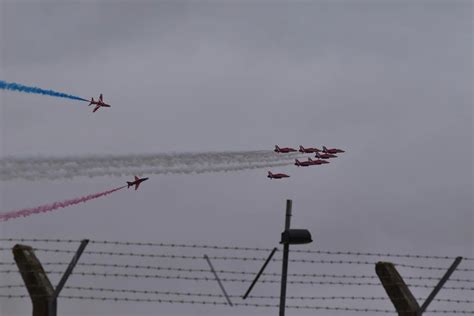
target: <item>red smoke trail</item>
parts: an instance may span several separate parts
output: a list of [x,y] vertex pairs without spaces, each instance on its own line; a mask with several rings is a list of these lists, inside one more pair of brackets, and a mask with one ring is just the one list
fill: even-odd
[[35,214],[42,213],[55,210],[59,208],[63,208],[83,202],[86,202],[100,197],[105,196],[122,189],[127,186],[123,186],[107,191],[93,194],[82,197],[64,201],[60,202],[55,202],[52,204],[37,207],[33,208],[28,208],[20,210],[3,213],[0,214],[0,222],[5,221],[22,216],[25,217]]

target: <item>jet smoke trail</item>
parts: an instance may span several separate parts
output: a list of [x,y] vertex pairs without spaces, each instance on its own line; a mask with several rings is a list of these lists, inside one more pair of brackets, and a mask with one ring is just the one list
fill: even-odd
[[57,158],[8,158],[0,160],[0,180],[24,179],[30,180],[50,179],[48,180],[71,178],[83,176],[89,177],[135,175],[150,174],[184,174],[237,171],[288,165],[293,163],[298,154],[276,154],[270,151],[245,151],[241,152],[219,152],[197,153],[124,155]]
[[63,208],[74,205],[104,196],[105,196],[122,189],[127,186],[123,186],[111,190],[99,193],[89,195],[82,197],[64,201],[60,202],[54,202],[53,204],[45,205],[33,208],[28,208],[20,210],[3,213],[0,213],[0,222],[5,221],[22,216],[25,217],[35,214],[42,213],[55,210],[59,208]]
[[54,90],[46,90],[39,88],[35,87],[31,87],[15,83],[8,83],[4,81],[0,80],[0,89],[16,91],[28,93],[31,93],[47,95],[65,98],[76,100],[84,101],[88,102],[88,100],[75,96],[63,93],[52,91]]

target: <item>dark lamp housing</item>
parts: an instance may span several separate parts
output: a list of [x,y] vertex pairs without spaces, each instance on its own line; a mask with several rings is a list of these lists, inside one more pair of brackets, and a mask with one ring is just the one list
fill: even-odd
[[312,242],[312,240],[311,235],[309,231],[305,229],[291,229],[287,231],[283,231],[280,244],[286,244],[284,243],[293,244],[307,244]]

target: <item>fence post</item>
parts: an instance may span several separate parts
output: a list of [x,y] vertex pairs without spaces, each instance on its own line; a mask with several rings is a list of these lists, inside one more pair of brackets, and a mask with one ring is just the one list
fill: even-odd
[[48,316],[52,312],[56,315],[56,304],[50,304],[54,296],[54,289],[41,264],[35,255],[31,246],[17,244],[13,248],[14,259],[18,267],[33,304],[33,316]]
[[416,300],[410,291],[402,278],[391,262],[378,262],[376,265],[376,272],[396,310],[399,316],[416,316],[420,307],[419,306]]
[[462,261],[463,257],[457,257],[453,263],[432,291],[421,307],[419,305],[393,264],[389,262],[378,262],[376,265],[376,272],[399,315],[400,316],[422,316],[430,304],[446,282]]
[[[279,316],[285,316],[286,293],[287,273],[288,269],[289,249],[289,240],[284,243],[282,267],[281,284],[280,299],[279,312]],[[290,228],[291,217],[292,211],[292,200],[287,200],[286,203],[285,231],[285,232],[289,232]]]
[[428,297],[422,305],[418,312],[418,316],[421,316],[426,310],[429,305],[441,289],[445,283],[456,269],[461,262],[463,258],[458,256],[445,274],[435,287]]
[[90,240],[85,239],[82,240],[80,245],[55,290],[48,278],[46,273],[37,257],[35,255],[32,247],[18,244],[13,247],[13,251],[14,259],[18,267],[33,303],[33,316],[57,316],[57,299],[68,278],[72,272],[86,246]]

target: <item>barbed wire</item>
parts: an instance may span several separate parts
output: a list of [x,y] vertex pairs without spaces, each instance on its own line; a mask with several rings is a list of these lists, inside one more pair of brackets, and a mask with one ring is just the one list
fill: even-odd
[[[231,246],[208,245],[202,244],[192,244],[170,243],[142,242],[122,242],[118,241],[96,240],[89,240],[90,244],[118,245],[129,246],[145,246],[160,247],[183,248],[208,249],[227,250],[255,251],[267,252],[272,250],[272,248],[247,247]],[[5,239],[0,239],[0,241],[31,242],[59,243],[80,243],[82,240],[65,239],[67,240],[55,239],[27,239],[21,238],[17,239],[13,238],[3,238]]]
[[[90,240],[90,244],[118,245],[131,246],[172,247],[210,249],[231,250],[254,251],[258,251],[267,252],[272,250],[272,248],[251,247],[229,246],[198,244],[168,243],[144,242],[127,242],[103,240]],[[426,259],[451,260],[457,257],[446,256],[428,255],[382,253],[378,252],[365,252],[343,251],[315,250],[307,250],[291,249],[290,252],[298,253],[315,254],[335,255],[356,256],[396,257],[399,258]],[[17,242],[35,242],[58,243],[78,243],[82,240],[66,239],[43,239],[33,238],[29,239],[25,238],[0,238],[0,241]],[[463,257],[463,260],[474,261],[474,258],[467,257]]]
[[[290,252],[297,253],[315,254],[336,255],[359,256],[364,256],[387,257],[405,258],[418,259],[426,259],[449,260],[453,260],[458,257],[445,256],[427,255],[403,254],[394,253],[396,254],[389,253],[369,252],[338,251],[320,250],[310,250],[290,249]],[[474,258],[467,257],[463,257],[463,260],[474,261]]]
[[[132,302],[146,302],[180,304],[190,304],[194,305],[201,304],[201,305],[228,306],[227,302],[191,300],[173,299],[162,299],[115,297],[106,297],[86,296],[60,295],[62,299],[93,300],[97,301]],[[395,314],[396,312],[392,310],[384,309],[361,308],[343,307],[322,306],[300,305],[286,305],[286,308],[291,309],[298,309],[303,310],[307,309],[316,310],[329,310],[336,311],[359,312],[369,312],[388,313]],[[248,307],[274,308],[278,308],[280,304],[240,303],[233,303],[233,306]],[[474,311],[458,310],[429,310],[426,312],[435,313],[448,314],[452,313],[457,314],[474,314]],[[25,295],[0,295],[0,297],[13,298],[25,298],[29,296]]]
[[[470,300],[452,299],[434,299],[434,301],[444,302],[448,302],[460,304],[465,303],[470,304],[474,303],[474,300]],[[420,301],[424,301],[426,299],[417,299]]]
[[[184,300],[145,298],[110,297],[85,296],[81,295],[59,295],[63,299],[93,300],[100,301],[113,301],[117,302],[121,301],[130,302],[142,302],[167,303],[190,304],[215,305],[228,305],[227,303],[215,301]],[[303,309],[333,310],[343,311],[372,312],[395,313],[393,310],[375,309],[349,308],[321,306],[286,305],[286,308]],[[250,307],[254,307],[275,308],[280,306],[276,304],[242,303],[233,303],[234,306]],[[29,295],[0,295],[0,297],[13,298],[25,298]]]
[[[125,252],[103,251],[84,251],[83,254],[96,255],[124,256],[137,257],[159,258],[182,259],[198,260],[202,260],[204,258],[202,256],[190,255],[161,254],[138,253],[132,252]],[[249,257],[225,256],[209,256],[210,259],[219,260],[229,260],[252,261],[262,261],[267,258]],[[33,248],[34,251],[42,252],[63,253],[74,254],[77,252],[74,250],[57,249],[39,248]],[[5,248],[0,248],[0,250],[5,250]]]
[[[213,297],[216,298],[225,298],[225,295],[220,294],[189,292],[163,291],[145,290],[125,289],[100,288],[73,286],[66,286],[65,289],[84,291],[113,292],[120,293],[147,294],[177,296]],[[353,296],[287,296],[285,299],[290,300],[351,300],[372,301],[377,300],[384,301],[390,299],[387,297]],[[437,298],[433,301],[454,303],[461,304],[469,304],[474,303],[474,300],[450,299]],[[281,298],[279,296],[265,295],[251,295],[246,298],[249,299],[272,299],[276,300]],[[23,288],[23,285],[6,285],[1,288]],[[238,299],[243,297],[239,295],[229,295],[230,298]],[[0,295],[0,297],[10,297],[15,295]],[[418,301],[424,301],[424,298],[417,298]],[[29,297],[29,295],[19,295],[22,297]]]
[[[85,251],[84,254],[99,255],[122,256],[157,258],[181,259],[194,260],[201,260],[202,256],[195,256],[168,254],[150,254],[146,253],[124,252],[102,251]],[[324,260],[302,259],[290,259],[289,262],[300,263],[323,264],[340,264],[363,265],[375,265],[377,262],[346,260]],[[210,259],[217,260],[228,260],[251,261],[263,261],[267,258],[259,257],[247,257],[225,256],[209,256]],[[394,263],[395,266],[409,268],[413,269],[446,271],[445,267],[422,266],[399,263]],[[34,248],[35,251],[45,252],[74,254],[77,252],[73,250],[38,248]],[[456,271],[467,272],[474,272],[474,269],[466,268],[457,268]],[[280,263],[283,259],[271,259]],[[0,250],[10,249],[8,248],[0,248]]]
[[[70,263],[68,262],[44,262],[43,261],[42,266],[51,265],[67,265]],[[14,262],[0,262],[0,265],[6,266],[7,265],[16,266],[18,265]]]
[[[156,298],[152,299],[146,298],[138,298],[116,297],[105,297],[87,296],[77,295],[79,296],[71,295],[60,295],[60,298],[65,299],[93,300],[104,301],[116,301],[139,302],[146,302],[167,303],[190,304],[215,305],[228,305],[228,302],[206,301],[193,300],[171,299],[160,299]],[[13,298],[21,298],[30,297],[27,295],[18,294],[20,295],[0,295],[0,297]],[[34,295],[31,297],[44,297],[44,295]]]
[[[170,267],[165,267],[141,265],[95,263],[94,263],[78,263],[77,266],[99,267],[110,268],[133,269],[153,270],[168,271],[187,272],[194,273],[192,272],[207,273],[212,272],[211,270],[207,269],[180,268]],[[291,277],[318,278],[352,279],[380,279],[380,277],[375,275],[363,275],[329,274],[296,273],[289,273],[288,276]],[[226,270],[216,270],[217,273],[226,274],[255,276],[255,272]],[[408,277],[403,278],[409,280],[426,280],[439,281],[440,277],[427,277],[423,276],[417,277]],[[468,279],[450,278],[447,282],[459,282],[474,283],[474,280]],[[0,273],[7,274],[16,273],[20,273],[20,270],[16,269],[17,270],[0,270]],[[268,272],[261,275],[266,276],[276,276],[280,277],[282,273],[272,273]],[[36,272],[34,271],[22,271],[25,272]],[[47,266],[47,263],[43,264]]]
[[82,240],[70,239],[51,239],[31,238],[0,238],[0,242],[37,242],[56,243],[80,243],[81,241]]
[[0,285],[0,288],[24,288],[25,286],[20,284],[18,285]]
[[[343,260],[323,260],[301,259],[289,259],[290,262],[300,263],[323,264],[340,264],[363,265],[374,265],[378,262],[363,261]],[[392,263],[396,266],[414,269],[427,270],[432,270],[445,271],[448,269],[444,267],[423,266],[399,263]],[[470,272],[474,272],[474,269],[466,268],[461,269],[457,267],[456,271]],[[276,261],[281,261],[281,259],[277,259]]]
[[[373,301],[377,300],[384,301],[390,299],[387,297],[373,297],[367,296],[369,297],[359,296],[286,296],[286,299],[291,300],[352,300]],[[436,299],[435,297],[434,301],[444,302],[448,302],[460,304],[466,303],[469,304],[474,303],[474,300],[450,299]],[[246,299],[280,299],[280,296],[262,295],[249,295]],[[417,298],[418,301],[425,301],[426,298]]]
[[[106,278],[110,277],[117,278],[119,277],[124,278],[151,279],[174,279],[198,281],[204,281],[215,282],[215,277],[196,277],[180,275],[141,274],[127,273],[113,273],[91,272],[74,271],[72,274],[82,276],[104,277]],[[322,285],[360,286],[383,286],[378,282],[353,282],[331,281],[315,281],[293,280],[288,280],[287,283],[290,284]],[[251,283],[253,279],[226,278],[221,278],[221,281],[226,282]],[[473,291],[474,287],[450,286],[452,287],[444,286],[443,289],[466,291]],[[418,284],[406,284],[411,287],[424,288],[432,289],[434,285]],[[282,280],[264,279],[258,281],[261,283],[280,283]],[[48,274],[63,274],[63,271],[44,271]]]
[[[66,286],[66,289],[72,289],[82,291],[116,292],[123,293],[150,294],[160,294],[167,295],[209,297],[214,297],[225,298],[225,296],[221,294],[200,293],[180,292],[163,291],[143,290],[118,289],[106,288],[83,287],[77,286]],[[352,296],[287,296],[286,298],[290,300],[372,300],[388,300],[388,297],[374,297]],[[247,297],[247,299],[280,299],[279,296],[252,295]],[[435,301],[461,303],[472,303],[474,301],[470,300],[448,299],[435,299]],[[228,295],[232,298],[243,298],[239,295]],[[425,301],[421,297],[416,300]]]
[[[196,256],[168,254],[153,254],[145,253],[125,252],[103,251],[85,251],[84,254],[100,255],[141,257],[158,258],[180,259],[199,260],[203,258],[200,256]],[[305,263],[336,264],[347,264],[370,265],[376,264],[375,262],[346,260],[323,260],[301,259],[290,259],[289,262],[300,263]],[[210,259],[217,260],[229,260],[252,261],[263,261],[267,258],[249,257],[225,256],[209,256]],[[406,264],[394,263],[397,266],[415,269],[430,270],[440,270],[444,271],[447,269],[443,267],[437,267],[413,265]],[[35,251],[45,252],[74,254],[77,252],[72,250],[41,248],[34,248]],[[455,271],[465,271],[472,272],[474,269],[470,269],[466,268],[462,269],[459,268]],[[280,261],[283,259],[272,259],[275,261]],[[0,248],[1,251],[9,248]]]
[[[221,298],[225,298],[225,296],[221,294],[204,293],[188,292],[164,291],[147,290],[123,289],[101,288],[88,287],[72,286],[66,286],[65,289],[69,289],[81,291],[96,291],[100,292],[123,293],[143,294],[166,295],[185,296],[208,297]],[[229,296],[235,298],[240,296]]]
[[[325,310],[342,311],[365,312],[369,312],[390,313],[397,313],[396,311],[384,309],[359,308],[343,307],[314,306],[302,305],[286,305],[285,308],[296,309],[304,309]],[[468,314],[474,314],[474,311],[452,310],[429,310],[425,313],[440,313],[445,314],[449,313]],[[279,304],[266,304],[244,303],[234,303],[235,306],[262,307],[268,307],[279,308]]]

